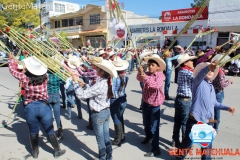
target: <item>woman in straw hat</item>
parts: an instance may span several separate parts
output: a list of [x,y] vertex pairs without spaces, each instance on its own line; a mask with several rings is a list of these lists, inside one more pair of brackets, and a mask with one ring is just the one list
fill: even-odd
[[166,70],[165,77],[166,75],[165,84],[164,90],[165,96],[165,100],[173,100],[169,95],[169,90],[171,81],[172,69],[172,61],[178,59],[180,55],[180,54],[173,57],[171,57],[171,53],[170,51],[166,51],[163,56],[165,60],[166,66]]
[[[213,123],[217,123],[214,119],[214,108],[219,108],[219,109],[228,111],[233,114],[234,114],[235,110],[235,108],[226,106],[226,105],[220,103],[216,100],[216,96],[215,91],[213,87],[212,82],[214,80],[218,73],[218,67],[215,61],[214,63],[202,63],[195,67],[193,75],[194,75],[193,88],[192,90],[193,94],[193,98],[192,104],[190,110],[189,118],[187,122],[186,131],[184,139],[183,138],[182,143],[179,148],[183,149],[189,149],[191,148],[193,143],[189,136],[191,131],[192,127],[199,122],[203,123],[207,123],[208,125],[213,126]],[[207,145],[199,143],[199,145],[206,149],[211,149],[212,147],[212,142]],[[200,157],[203,159],[211,159],[211,152],[210,150],[210,154],[204,154]],[[181,155],[175,158],[178,159],[184,159],[187,155],[188,154],[184,155]],[[215,132],[213,129],[213,133]],[[186,151],[189,152],[189,150]]]
[[73,75],[74,87],[75,92],[78,98],[81,99],[85,99],[90,98],[90,108],[92,112],[91,118],[92,117],[93,126],[95,133],[99,151],[99,157],[97,157],[101,160],[105,160],[106,159],[111,160],[112,158],[112,147],[110,138],[109,133],[109,128],[110,108],[109,110],[110,104],[110,100],[113,96],[111,82],[111,77],[117,77],[117,72],[114,66],[110,61],[102,59],[100,63],[93,63],[97,68],[97,74],[99,77],[94,85],[90,87],[91,86],[87,85],[81,81],[79,81],[79,78]]
[[49,140],[51,143],[55,151],[54,156],[56,158],[63,155],[66,151],[60,149],[58,141],[54,133],[53,122],[53,117],[51,109],[48,104],[47,83],[48,82],[47,67],[39,63],[40,59],[39,61],[36,57],[30,57],[25,59],[24,61],[26,68],[26,73],[19,72],[14,64],[15,62],[12,53],[9,53],[9,59],[8,61],[10,73],[21,82],[24,87],[25,94],[24,97],[24,110],[25,118],[29,128],[30,134],[30,139],[32,150],[32,154],[34,158],[38,158],[39,151],[38,148],[38,135],[40,128],[40,123],[43,128],[48,135]]
[[161,153],[159,146],[159,134],[160,112],[160,105],[162,105],[164,101],[164,94],[162,90],[163,84],[165,77],[162,71],[165,70],[166,66],[165,62],[157,55],[155,54],[150,57],[146,58],[145,58],[148,63],[148,68],[149,72],[144,72],[142,67],[138,68],[137,80],[144,83],[143,92],[143,112],[142,110],[143,116],[143,123],[146,136],[145,138],[142,142],[142,144],[147,144],[152,138],[152,147],[151,151],[144,155],[146,157],[151,157],[160,155]]
[[113,141],[112,140],[112,145],[114,145],[121,146],[122,140],[123,142],[125,138],[124,131],[124,123],[123,116],[127,103],[126,95],[125,91],[126,85],[127,87],[128,78],[125,72],[129,65],[129,62],[125,60],[123,60],[119,57],[115,57],[114,61],[112,62],[116,69],[118,74],[118,77],[111,80],[113,81],[112,88],[113,96],[110,100],[110,106],[111,116],[113,120],[114,124],[115,133],[115,137]]
[[[72,80],[73,79],[69,78],[66,80],[66,84],[64,86],[66,90],[67,102],[67,106],[68,112],[66,116],[64,117],[68,120],[72,119],[71,118],[71,110],[72,106],[74,109],[77,105],[78,117],[80,119],[82,119],[81,102],[76,96],[74,92],[74,90]],[[80,75],[77,70],[76,67],[76,66],[80,66],[81,63],[78,57],[74,56],[72,56],[68,61],[66,60],[64,61],[68,64],[67,65],[63,62],[61,62],[62,66],[65,68],[74,75],[79,77]],[[74,100],[75,97],[75,102]]]

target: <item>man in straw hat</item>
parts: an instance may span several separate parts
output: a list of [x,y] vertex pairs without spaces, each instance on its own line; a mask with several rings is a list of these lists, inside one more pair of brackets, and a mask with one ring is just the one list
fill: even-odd
[[[175,60],[174,59],[173,64],[175,67],[175,73],[174,82],[177,83],[179,68],[175,66],[179,65],[177,64],[179,63]],[[180,55],[182,52],[182,47],[179,45],[178,45],[174,47],[175,49],[174,56]]]
[[150,57],[144,59],[148,62],[148,68],[149,72],[144,72],[142,67],[138,68],[137,80],[144,83],[143,92],[143,123],[146,136],[144,140],[143,139],[142,144],[147,144],[152,138],[152,147],[151,151],[144,155],[146,157],[151,157],[160,155],[161,153],[159,146],[159,134],[160,112],[160,105],[162,105],[164,101],[164,94],[162,90],[163,84],[165,77],[162,71],[165,70],[166,66],[165,62],[157,55],[155,54]]
[[117,52],[112,51],[108,53],[108,59],[111,61],[113,61],[116,56],[117,56],[116,53]]
[[99,151],[99,153],[98,157],[100,160],[107,159],[111,160],[112,158],[112,147],[109,132],[109,128],[110,108],[109,110],[110,104],[110,100],[113,96],[112,89],[110,82],[112,78],[113,77],[117,78],[117,72],[114,66],[111,61],[105,60],[101,60],[101,62],[99,63],[94,63],[94,64],[97,68],[97,73],[99,77],[95,85],[91,86],[91,87],[80,81],[79,82],[79,78],[73,75],[72,77],[74,82],[74,89],[76,94],[79,99],[85,99],[90,98],[90,108],[92,111],[92,116],[93,126],[95,133]]
[[51,109],[48,103],[47,83],[49,79],[47,74],[47,66],[43,63],[36,57],[29,57],[23,60],[25,64],[26,69],[25,73],[18,71],[15,64],[15,60],[13,58],[13,54],[9,52],[9,61],[8,59],[9,69],[10,73],[23,84],[25,93],[24,96],[24,111],[25,119],[28,125],[30,134],[30,142],[32,150],[32,155],[34,158],[38,158],[39,151],[38,147],[39,132],[40,128],[39,125],[41,124],[44,130],[47,134],[49,140],[53,147],[55,151],[54,155],[56,159],[57,158],[63,155],[66,151],[60,149],[59,143],[54,133],[53,122],[53,117]]
[[99,52],[99,57],[101,57],[106,60],[108,59],[108,55],[106,51],[102,50]]
[[[219,68],[219,71],[216,78],[213,81],[213,85],[215,90],[217,102],[222,103],[224,98],[224,88],[228,87],[231,84],[233,84],[233,80],[232,79],[226,80],[225,76],[225,72],[223,67]],[[216,108],[214,110],[214,119],[218,121],[217,123],[214,123],[214,128],[218,134],[218,130],[220,121],[220,110]],[[224,55],[218,54],[214,57],[213,57],[212,61],[219,61],[223,56]],[[221,61],[224,62],[230,59],[230,58],[231,57],[227,56]]]
[[[218,73],[218,67],[215,61],[212,63],[202,63],[197,66],[194,70],[194,74],[193,89],[192,88],[193,96],[192,100],[193,98],[192,104],[190,110],[189,118],[187,122],[186,131],[185,136],[179,148],[184,149],[189,149],[192,147],[192,141],[189,136],[193,126],[195,127],[200,126],[195,124],[201,124],[206,123],[210,127],[211,127],[213,131],[212,132],[214,135],[215,131],[212,127],[214,122],[215,124],[216,122],[214,119],[214,108],[218,108],[219,109],[228,111],[233,114],[234,114],[235,110],[235,108],[226,106],[226,105],[220,103],[216,100],[216,96],[215,91],[213,87],[212,82],[214,80]],[[204,154],[200,157],[203,159],[211,159],[211,152],[210,150],[206,151],[206,149],[211,149],[212,147],[212,143],[208,143],[207,145],[204,143],[199,143],[199,144],[205,152],[210,153],[208,154]],[[186,155],[180,155],[175,158],[177,159],[183,159],[186,157],[189,150],[187,150],[187,151]]]
[[174,123],[172,139],[173,147],[178,146],[180,145],[179,134],[181,127],[182,129],[182,139],[184,138],[186,130],[186,125],[189,115],[189,109],[191,106],[192,96],[192,92],[193,72],[194,67],[193,64],[193,59],[197,58],[194,56],[189,56],[188,54],[182,54],[177,60],[179,65],[175,67],[180,67],[178,77],[178,79],[177,84],[178,82],[177,94],[174,106],[175,106]]

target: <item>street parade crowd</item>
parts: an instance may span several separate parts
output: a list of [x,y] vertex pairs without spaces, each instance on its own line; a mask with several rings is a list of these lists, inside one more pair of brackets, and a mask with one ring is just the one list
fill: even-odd
[[[49,68],[36,57],[22,54],[14,59],[19,47],[15,47],[15,51],[9,54],[8,64],[10,73],[18,80],[21,87],[25,119],[29,129],[30,142],[32,149],[32,156],[37,159],[39,153],[38,146],[40,123],[48,136],[48,138],[54,149],[54,154],[55,158],[62,156],[67,151],[60,148],[59,141],[64,137],[63,126],[60,116],[61,107],[67,109],[66,119],[71,121],[72,115],[72,108],[77,108],[77,115],[79,119],[83,119],[81,108],[82,100],[87,102],[89,118],[86,128],[94,131],[98,147],[98,159],[103,160],[109,160],[113,159],[112,153],[113,153],[112,145],[121,146],[122,143],[128,139],[125,136],[124,112],[127,107],[127,96],[126,89],[130,75],[136,68],[137,72],[136,80],[142,88],[142,99],[139,99],[140,109],[142,114],[145,137],[141,143],[146,144],[151,141],[152,147],[144,156],[149,157],[157,156],[161,154],[159,143],[159,135],[160,109],[165,100],[174,100],[175,113],[174,114],[174,125],[172,133],[172,146],[179,148],[191,148],[193,144],[189,136],[192,126],[200,121],[209,125],[213,126],[217,134],[219,133],[220,117],[220,110],[228,111],[233,114],[235,112],[235,108],[222,104],[224,97],[224,89],[233,83],[233,79],[226,79],[225,74],[238,75],[240,66],[238,60],[233,61],[223,66],[219,67],[218,62],[223,59],[225,60],[230,59],[235,50],[230,51],[228,56],[224,56],[227,50],[225,48],[217,46],[213,49],[205,46],[198,48],[197,50],[185,48],[177,44],[169,50],[165,47],[161,48],[157,46],[137,48],[127,47],[116,48],[109,46],[105,48],[80,47],[76,49],[57,50],[64,58],[56,58],[61,67]],[[178,86],[175,99],[169,95],[172,72],[174,71],[174,81]],[[59,71],[65,69],[71,73],[71,77],[64,81],[55,74],[56,70]],[[110,116],[114,124],[115,137],[110,138],[109,131]],[[55,136],[53,125],[53,116],[55,120],[57,133]],[[183,159],[188,155],[179,155],[175,159]],[[201,159],[208,159],[210,155],[203,155]],[[19,60],[25,64],[22,66]],[[212,148],[211,144],[206,148]],[[227,69],[230,73],[225,73]]]

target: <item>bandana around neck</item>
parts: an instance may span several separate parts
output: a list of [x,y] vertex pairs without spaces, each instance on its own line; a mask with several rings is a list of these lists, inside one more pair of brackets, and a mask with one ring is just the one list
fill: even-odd
[[189,66],[183,66],[185,67],[181,67],[180,70],[189,70],[187,71],[193,72],[194,70],[193,69],[188,67]]

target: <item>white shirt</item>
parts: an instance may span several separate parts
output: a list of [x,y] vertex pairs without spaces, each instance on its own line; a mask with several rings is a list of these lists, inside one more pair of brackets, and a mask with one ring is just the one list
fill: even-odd
[[109,100],[107,95],[108,91],[108,86],[107,79],[99,78],[96,83],[92,86],[86,85],[86,89],[84,89],[81,87],[80,87],[78,83],[74,83],[74,88],[76,95],[79,99],[85,99],[90,98],[89,105],[90,105],[90,109],[95,111],[99,112],[104,109],[110,107],[110,100]]
[[153,53],[156,54],[158,53],[158,49],[157,48],[153,50]]
[[202,50],[205,51],[207,47],[208,46],[202,46]]

